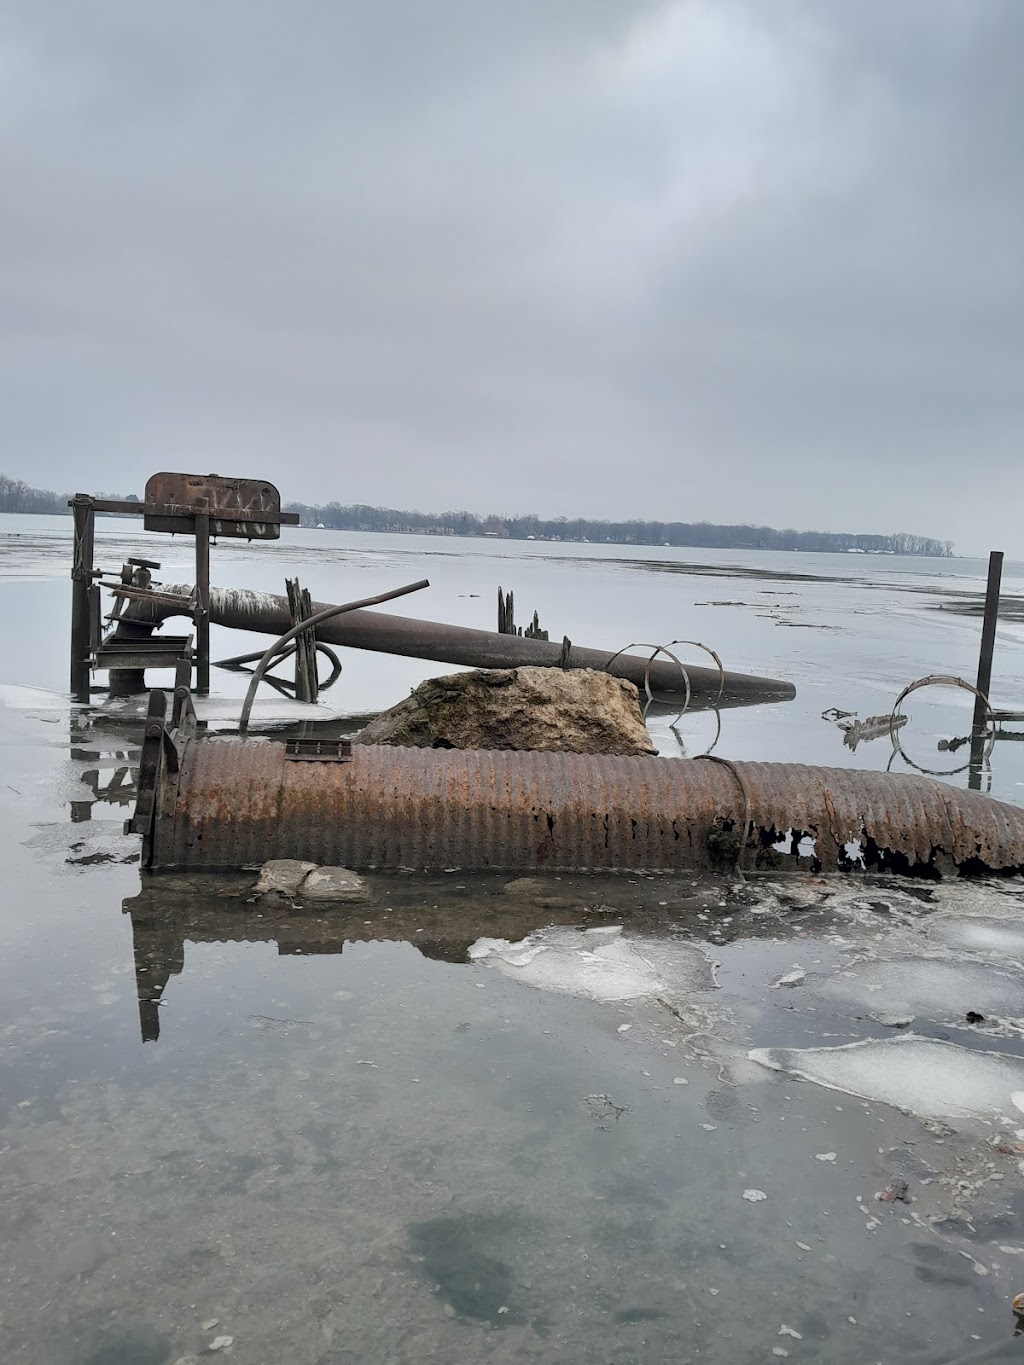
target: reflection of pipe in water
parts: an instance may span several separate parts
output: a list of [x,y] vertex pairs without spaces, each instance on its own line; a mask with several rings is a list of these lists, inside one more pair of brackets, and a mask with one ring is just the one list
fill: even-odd
[[[251,892],[253,878],[236,879],[169,876],[145,881],[139,894],[123,901],[123,912],[131,916],[137,992],[142,1042],[157,1041],[160,1035],[160,1012],[169,981],[185,969],[185,944],[276,942],[280,956],[341,955],[347,942],[406,941],[431,960],[465,963],[470,945],[482,936],[500,936],[516,942],[541,926],[576,923],[593,890],[592,886],[574,892],[566,880],[551,884],[561,900],[560,906],[545,898],[543,905],[504,894],[503,880],[492,878],[466,889],[453,906],[452,887],[446,884],[441,908],[423,903],[423,882],[402,877],[400,887],[389,881],[386,895],[376,894],[374,903],[296,911],[289,902],[265,896],[255,908],[243,902]],[[622,887],[616,888],[619,897],[626,901]]]

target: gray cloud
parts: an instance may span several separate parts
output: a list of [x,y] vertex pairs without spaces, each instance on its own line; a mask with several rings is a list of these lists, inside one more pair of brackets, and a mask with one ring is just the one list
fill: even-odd
[[571,0],[481,5],[477,0],[144,5],[114,0],[83,6],[12,0],[0,21],[0,467],[44,485],[136,488],[155,467],[211,468],[276,477],[286,496],[567,514],[701,517],[836,529],[913,529],[954,539],[965,552],[999,544],[1021,556],[1024,298],[1022,157],[1024,9],[1016,0],[910,0],[823,6],[815,0]]

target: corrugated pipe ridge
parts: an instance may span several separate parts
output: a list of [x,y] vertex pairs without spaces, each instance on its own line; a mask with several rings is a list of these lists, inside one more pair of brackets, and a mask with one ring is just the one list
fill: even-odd
[[165,774],[153,838],[153,868],[232,869],[259,865],[269,858],[293,857],[358,869],[447,868],[512,870],[810,868],[826,871],[859,866],[931,876],[1024,870],[1024,811],[926,778],[798,765],[494,751],[483,752],[355,746],[350,763],[288,762],[283,743],[205,739],[188,742],[178,778]]

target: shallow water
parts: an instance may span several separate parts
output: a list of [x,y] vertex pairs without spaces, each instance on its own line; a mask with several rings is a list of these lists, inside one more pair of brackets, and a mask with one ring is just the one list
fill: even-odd
[[[367,904],[312,912],[249,900],[248,879],[139,881],[136,841],[120,832],[131,803],[138,723],[63,701],[67,586],[61,526],[28,545],[0,546],[0,611],[33,648],[10,653],[0,675],[6,891],[0,912],[0,1359],[54,1365],[142,1365],[212,1353],[247,1365],[385,1360],[748,1361],[927,1362],[1018,1359],[1009,1299],[1024,1286],[1024,1115],[997,1085],[974,1095],[971,1112],[922,1119],[893,1102],[891,1052],[852,1096],[760,1065],[751,1050],[828,1048],[913,1034],[1023,1064],[1024,973],[1018,948],[1024,888],[1015,883],[940,887],[816,879],[566,878],[508,889],[500,877],[376,878]],[[843,621],[841,632],[784,629],[755,606],[698,609],[710,579],[612,561],[619,547],[565,547],[556,567],[512,551],[353,537],[325,569],[311,532],[301,544],[224,552],[224,580],[274,587],[292,562],[316,597],[339,600],[417,577],[428,557],[436,591],[402,610],[487,625],[493,604],[458,594],[508,585],[553,628],[595,645],[697,630],[733,667],[795,677],[797,702],[724,715],[720,753],[868,764],[878,743],[850,752],[818,713],[827,704],[874,713],[913,673],[967,669],[978,623],[933,609],[953,564],[880,566],[877,583],[788,581],[803,612]],[[347,654],[342,696],[354,712],[390,701],[432,667]],[[623,998],[620,958],[600,989],[600,940],[623,942],[636,977]],[[1015,745],[996,746],[995,783],[1013,798]],[[1001,638],[996,669],[1008,703],[1019,647]],[[766,582],[747,576],[713,584],[715,596],[753,596]],[[472,949],[484,938],[522,946],[507,964]],[[876,1200],[895,1178],[908,1180],[911,1204]],[[688,746],[714,732],[706,715],[683,727]],[[989,992],[951,999],[948,977]],[[914,1016],[905,1028],[878,1021],[887,1010]],[[635,993],[640,963],[657,988]],[[128,544],[120,522],[111,556]]]

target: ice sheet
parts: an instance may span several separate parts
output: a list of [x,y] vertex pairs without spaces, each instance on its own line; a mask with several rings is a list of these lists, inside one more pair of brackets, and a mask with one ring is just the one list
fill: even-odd
[[533,987],[570,994],[607,1003],[708,990],[715,985],[712,965],[706,954],[694,944],[623,937],[621,926],[603,926],[582,931],[558,927],[539,931],[514,944],[504,939],[480,939],[470,947],[469,956]]
[[891,1013],[921,1015],[936,1020],[949,1021],[963,1018],[969,1010],[1011,1017],[1024,1016],[1024,974],[1010,967],[997,968],[980,963],[932,958],[901,958],[879,963],[861,962],[850,970],[855,974],[832,977],[823,987],[824,996],[860,1004],[867,1013],[883,1010]]
[[783,1071],[834,1090],[895,1106],[923,1118],[972,1118],[1003,1119],[1015,1126],[1013,1095],[1024,1087],[1024,1059],[977,1051],[939,1041],[908,1035],[894,1039],[864,1041],[833,1048],[789,1049],[754,1049],[747,1054],[750,1059],[773,1070]]

